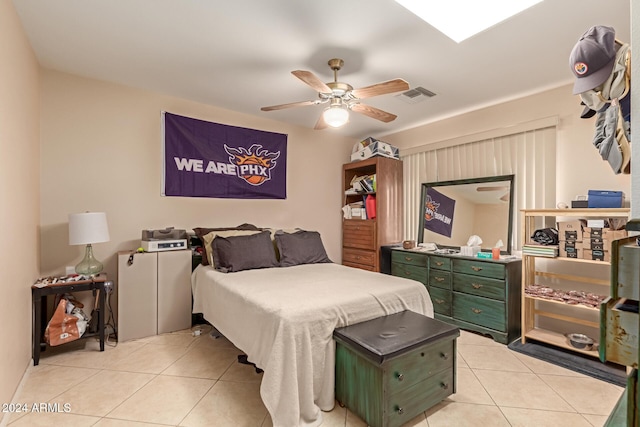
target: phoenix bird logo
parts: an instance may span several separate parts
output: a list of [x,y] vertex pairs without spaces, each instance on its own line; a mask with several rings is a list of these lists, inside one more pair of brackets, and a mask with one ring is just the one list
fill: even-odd
[[436,202],[432,200],[431,196],[427,195],[426,197],[425,208],[425,221],[430,221],[434,218],[434,214],[437,212],[440,205],[440,203],[436,203]]
[[229,156],[229,162],[236,165],[238,169],[238,176],[251,185],[258,186],[271,179],[270,172],[277,164],[276,160],[280,155],[280,151],[274,152],[270,152],[266,149],[262,149],[262,145],[256,144],[252,145],[249,149],[242,147],[234,148],[230,147],[225,144],[224,148]]

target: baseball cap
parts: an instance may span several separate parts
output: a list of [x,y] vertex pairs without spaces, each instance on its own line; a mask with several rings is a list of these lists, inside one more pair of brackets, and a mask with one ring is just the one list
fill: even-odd
[[613,69],[616,57],[615,42],[615,31],[612,27],[602,26],[593,26],[582,35],[579,40],[573,48],[569,59],[569,63],[572,71],[577,78],[574,84],[573,91],[574,95],[593,89],[605,82],[609,76]]

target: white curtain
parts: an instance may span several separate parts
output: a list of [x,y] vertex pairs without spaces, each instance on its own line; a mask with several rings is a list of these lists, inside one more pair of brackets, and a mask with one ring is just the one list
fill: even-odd
[[496,137],[414,153],[402,156],[404,172],[404,198],[405,202],[404,223],[404,234],[407,239],[416,239],[418,233],[421,190],[421,183],[515,174],[515,186],[513,220],[513,232],[511,246],[514,250],[520,250],[522,229],[520,209],[538,209],[555,207],[556,172],[556,127],[552,126]]

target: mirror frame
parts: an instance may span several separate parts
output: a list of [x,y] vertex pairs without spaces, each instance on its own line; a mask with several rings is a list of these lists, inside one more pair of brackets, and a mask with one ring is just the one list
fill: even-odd
[[[507,175],[484,177],[455,180],[423,183],[421,188],[420,209],[418,237],[418,243],[423,243],[424,237],[424,222],[426,193],[428,188],[469,184],[484,183],[489,183],[501,181],[508,181],[510,186],[509,207],[509,217],[507,235],[506,249],[501,250],[501,254],[507,255],[511,255],[513,223],[514,222],[513,213],[515,186],[515,175]],[[454,249],[460,249],[460,246],[438,244],[438,247]],[[486,248],[481,251],[489,251]]]

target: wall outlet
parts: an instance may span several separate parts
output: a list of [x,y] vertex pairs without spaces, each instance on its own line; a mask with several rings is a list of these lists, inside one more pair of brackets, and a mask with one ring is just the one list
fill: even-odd
[[75,267],[73,266],[66,266],[65,269],[65,275],[70,275],[75,274]]

